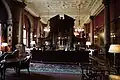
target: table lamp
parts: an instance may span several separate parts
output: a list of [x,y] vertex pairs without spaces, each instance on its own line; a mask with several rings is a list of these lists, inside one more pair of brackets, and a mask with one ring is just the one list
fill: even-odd
[[88,47],[88,49],[91,44],[91,42],[89,41],[87,41],[86,44]]
[[8,46],[8,44],[6,43],[2,43],[2,46]]
[[3,51],[5,51],[5,53],[8,45],[8,43],[3,42],[1,46],[2,46]]
[[32,45],[35,44],[35,41],[31,41],[30,45],[31,43]]
[[35,43],[36,45],[35,41],[31,41],[30,45],[31,43],[31,47],[34,47]]
[[116,53],[120,53],[120,44],[111,44],[108,52],[113,53],[114,53],[114,67],[115,65],[115,55]]

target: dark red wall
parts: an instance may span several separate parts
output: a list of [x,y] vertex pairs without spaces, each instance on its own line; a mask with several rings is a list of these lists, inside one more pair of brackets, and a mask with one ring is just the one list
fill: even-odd
[[94,22],[95,24],[94,28],[97,29],[101,29],[99,28],[103,27],[104,23],[104,10],[102,11],[95,17]]

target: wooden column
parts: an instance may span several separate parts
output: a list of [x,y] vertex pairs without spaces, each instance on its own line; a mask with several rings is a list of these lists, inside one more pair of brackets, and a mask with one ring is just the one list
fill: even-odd
[[38,44],[40,36],[40,26],[41,28],[40,23],[40,17],[38,17],[37,20],[37,33],[36,40],[37,44]]
[[93,45],[94,45],[94,16],[90,16],[91,21],[90,28],[90,40]]
[[105,37],[104,40],[105,52],[106,56],[108,56],[108,52],[110,44],[110,7],[109,3],[110,5],[110,0],[103,0],[103,1],[105,8],[105,19],[104,32]]
[[21,7],[20,11],[19,20],[19,33],[18,42],[19,44],[23,43],[23,35],[22,37],[23,33],[23,25],[22,27],[23,21],[23,11]]
[[70,27],[70,41],[69,39],[70,43],[70,49],[73,49],[73,29],[74,28]]
[[[14,1],[14,4],[13,4],[15,8],[12,10],[17,12],[14,12],[17,14],[13,15],[14,19],[16,19],[17,22],[18,20],[17,25],[14,25],[15,27],[14,31],[16,32],[15,29],[19,29],[18,30],[17,34],[18,33],[17,37],[18,35],[18,42],[19,44],[23,44],[23,27],[24,17],[23,19],[24,15],[24,7],[26,6],[25,3],[16,1]],[[15,34],[16,34],[16,33],[15,32]]]

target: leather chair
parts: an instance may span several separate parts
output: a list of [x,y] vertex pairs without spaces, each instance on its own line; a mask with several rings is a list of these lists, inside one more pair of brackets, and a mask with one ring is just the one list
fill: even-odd
[[27,69],[27,70],[30,76],[30,72],[29,68],[31,59],[31,55],[29,55],[25,57],[23,61],[21,61],[19,66],[16,67],[16,71],[19,76],[20,74],[20,70],[23,69]]
[[[11,59],[17,59],[19,54],[19,52],[20,51],[16,50],[14,51],[10,54],[6,54],[8,55],[4,56],[4,60],[7,61],[9,61]],[[15,62],[6,63],[5,61],[4,65],[5,71],[6,69],[7,68],[14,68],[19,65],[19,63],[14,61]]]
[[19,66],[19,62],[15,61],[8,63],[10,62],[6,62],[10,60],[8,59],[17,59],[19,54],[19,52],[20,51],[16,50],[11,53],[7,53],[7,55],[5,55],[3,60],[6,61],[2,64],[4,65],[3,70],[2,68],[4,79],[5,77],[5,73],[7,68],[12,68],[16,70],[16,66],[17,68]]
[[7,54],[4,58],[6,60],[7,59],[11,59],[18,58],[19,54],[19,51],[17,50],[15,50],[11,53]]
[[5,80],[4,68],[4,64],[5,60],[1,60],[0,63],[0,80]]
[[4,65],[5,59],[4,59],[6,55],[7,57],[8,53],[4,52],[0,57],[0,76],[1,80],[4,80],[5,79],[4,70]]
[[4,57],[9,54],[7,53],[3,53],[0,57],[0,61],[4,60]]

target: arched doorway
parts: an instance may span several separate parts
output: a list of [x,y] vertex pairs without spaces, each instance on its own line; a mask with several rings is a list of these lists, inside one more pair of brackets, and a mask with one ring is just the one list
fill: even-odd
[[31,32],[31,26],[29,18],[25,15],[24,17],[24,21],[23,32],[23,42],[26,46],[26,47],[30,48],[30,42],[31,38],[30,40],[31,36],[30,34]]
[[8,17],[6,9],[4,5],[1,0],[0,1],[0,51],[1,49],[1,43],[3,42],[7,42],[7,21]]
[[[3,43],[4,42],[8,44],[11,49],[10,50],[11,52],[12,48],[12,14],[9,6],[6,0],[0,0],[0,45]],[[1,46],[0,46],[0,50],[1,50]]]

